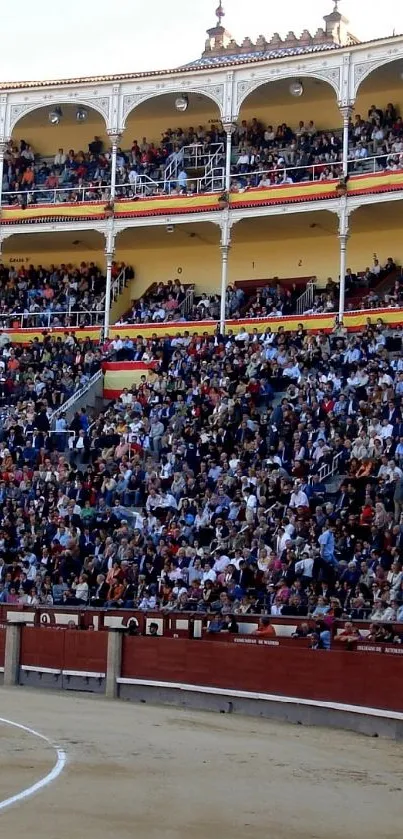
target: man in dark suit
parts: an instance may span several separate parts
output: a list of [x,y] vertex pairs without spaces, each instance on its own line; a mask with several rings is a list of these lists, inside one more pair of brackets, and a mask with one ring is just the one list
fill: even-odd
[[342,484],[338,492],[335,497],[334,505],[334,509],[335,513],[341,514],[349,508],[351,500],[348,494],[346,484]]
[[99,607],[103,607],[105,604],[109,589],[109,586],[106,582],[105,576],[102,574],[98,574],[97,579],[97,584],[92,597],[91,596],[90,602],[91,606]]

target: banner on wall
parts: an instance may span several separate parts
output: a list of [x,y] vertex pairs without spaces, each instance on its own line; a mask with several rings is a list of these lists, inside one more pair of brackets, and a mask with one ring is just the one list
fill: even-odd
[[[274,187],[254,187],[229,194],[229,206],[235,209],[284,204],[311,202],[322,200],[338,199],[340,195],[336,181],[330,180],[278,185]],[[158,196],[140,197],[136,196],[136,200],[123,199],[115,201],[113,210],[115,218],[125,218],[169,215],[221,211],[223,205],[217,192],[211,194]],[[21,223],[25,225],[35,222],[60,221],[72,219],[91,220],[104,219],[110,217],[110,207],[104,200],[91,202],[29,205],[24,208],[17,206],[2,206],[2,225]],[[347,184],[347,192],[349,196],[355,196],[391,192],[403,189],[403,172],[399,170],[357,175],[351,175]]]
[[[306,331],[316,333],[320,331],[331,333],[335,325],[336,314],[332,314],[300,315],[278,318],[263,318],[232,320],[226,321],[226,330],[236,334],[243,330],[250,332],[256,331],[261,334],[269,327],[275,333],[280,327],[287,331],[296,331],[300,323]],[[139,334],[143,338],[174,336],[179,333],[187,332],[191,335],[214,334],[217,327],[217,321],[204,321],[174,322],[111,326],[109,336],[112,340],[123,333],[135,340]],[[67,332],[76,336],[79,341],[88,338],[97,343],[101,337],[100,327],[72,328],[57,327],[38,330],[34,328],[29,329],[7,328],[0,331],[6,333],[14,343],[28,343],[36,339],[42,341],[46,335],[62,336]],[[369,323],[374,326],[378,320],[391,328],[403,325],[403,308],[380,308],[346,313],[342,322],[349,332],[359,331]]]
[[129,391],[133,384],[139,384],[143,375],[148,379],[152,374],[154,369],[157,365],[157,362],[146,363],[138,361],[133,362],[105,362],[103,365],[104,378],[103,397],[108,400],[117,399],[126,387]]

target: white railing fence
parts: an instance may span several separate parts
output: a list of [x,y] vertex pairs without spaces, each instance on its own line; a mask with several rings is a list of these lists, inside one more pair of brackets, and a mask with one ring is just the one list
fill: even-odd
[[[321,181],[328,182],[338,180],[342,177],[342,165],[341,161],[310,164],[293,166],[291,155],[287,158],[287,154],[282,154],[283,163],[268,169],[262,165],[252,171],[248,165],[244,164],[240,166],[234,165],[233,169],[238,170],[232,173],[232,181],[240,180],[244,188],[254,188],[286,185],[288,183],[302,183],[314,181]],[[349,159],[349,175],[355,175],[370,174],[384,172],[402,171],[403,167],[403,154],[394,154],[390,153],[359,159]]]
[[191,311],[193,307],[194,299],[194,285],[186,290],[185,297],[179,307],[180,312],[182,317],[186,317]]
[[[332,476],[338,471],[339,465],[340,460],[343,452],[339,452],[333,456],[331,461],[323,464],[320,468],[317,474],[321,482]],[[313,483],[313,476],[310,476],[309,483]]]
[[182,147],[179,151],[175,152],[170,156],[169,161],[164,173],[164,181],[167,183],[177,180],[179,172],[182,168],[193,170],[205,169],[204,175],[207,176],[207,171],[216,166],[217,162],[224,153],[224,145],[220,142],[207,147],[202,144],[195,144]]
[[[116,301],[126,286],[127,280],[126,278],[127,270],[126,266],[122,268],[118,276],[113,279],[111,285],[111,303],[116,302]],[[104,318],[105,305],[106,301],[106,294],[105,292],[101,299],[100,304],[102,315],[102,322]]]
[[38,204],[92,203],[97,202],[108,202],[110,199],[110,186],[99,186],[88,185],[86,186],[76,186],[60,187],[53,189],[41,188],[36,186],[32,189],[26,190],[4,191],[2,194],[2,206],[13,206],[18,205],[22,207],[34,206]]
[[316,283],[312,281],[308,282],[305,290],[296,301],[296,312],[298,315],[302,314],[308,310],[312,308],[314,302],[316,287]]
[[[217,177],[217,172],[219,178],[223,179],[224,173],[224,169],[220,164],[225,156],[224,148],[223,144],[218,144],[217,148],[214,154],[212,154],[205,166],[204,180],[205,182],[204,191],[209,192],[217,191],[215,185]],[[220,181],[220,188],[224,188],[225,184],[225,179]]]
[[95,311],[77,310],[56,311],[48,310],[32,313],[21,313],[11,312],[6,314],[0,312],[0,329],[21,328],[19,329],[42,328],[48,328],[60,326],[66,327],[89,326],[93,326],[102,325],[104,318],[104,309]]
[[142,197],[167,196],[178,194],[188,195],[201,194],[208,192],[222,192],[225,184],[225,172],[223,167],[217,167],[208,172],[208,176],[196,177],[187,176],[186,181],[181,182],[178,176],[170,180],[158,181],[152,179],[144,175],[138,175],[137,179],[132,183],[120,184],[116,186],[116,200],[136,200]]
[[176,178],[179,170],[183,165],[185,148],[184,147],[177,151],[172,153],[168,159],[168,163],[165,169],[164,174],[164,179],[167,183],[172,179]]
[[[232,168],[232,179],[233,185],[238,181],[241,189],[256,188],[273,188],[291,183],[305,183],[315,181],[331,182],[339,180],[342,176],[342,161],[293,166],[293,153],[288,154],[286,149],[278,150],[284,162],[269,169],[262,167],[253,169],[248,164],[239,166],[235,163]],[[176,192],[186,192],[196,194],[223,190],[225,185],[225,169],[217,165],[224,153],[220,145],[207,159],[205,165],[205,174],[201,177],[188,177],[186,187],[178,184],[178,171],[173,170],[170,176],[165,175],[164,180],[156,180],[145,174],[137,173],[133,184],[128,181],[116,186],[116,200],[135,200],[141,197],[151,197],[155,195],[170,195]],[[36,186],[32,189],[9,191],[5,190],[2,194],[2,205],[27,207],[39,204],[51,204],[109,202],[111,186],[89,184],[76,186],[72,185],[49,189]],[[351,158],[348,163],[348,175],[357,175],[403,171],[403,153],[379,154],[364,158]]]
[[67,400],[54,411],[51,416],[51,422],[53,422],[62,414],[72,409],[77,402],[102,378],[103,374],[102,368],[100,369]]

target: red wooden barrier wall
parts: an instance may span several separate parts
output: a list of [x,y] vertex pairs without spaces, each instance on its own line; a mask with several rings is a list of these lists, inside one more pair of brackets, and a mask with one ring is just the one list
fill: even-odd
[[5,645],[6,630],[4,628],[0,628],[0,667],[4,667],[4,663]]
[[62,633],[65,638],[63,668],[64,670],[97,672],[106,673],[107,659],[107,633],[101,632],[87,632],[71,630],[66,630]]
[[27,626],[22,628],[21,633],[21,639],[20,662],[21,666],[25,665],[56,669],[61,670],[63,666],[64,650],[64,632],[60,630],[53,631],[38,627]]
[[343,650],[319,651],[285,645],[265,647],[167,638],[123,637],[122,677],[157,680],[273,694],[324,701],[329,701],[403,711],[403,698],[401,690],[403,682],[403,657],[372,654]]
[[21,643],[20,662],[21,666],[32,666],[62,670],[97,672],[106,672],[107,652],[107,633],[84,632],[77,630],[23,626],[21,634]]

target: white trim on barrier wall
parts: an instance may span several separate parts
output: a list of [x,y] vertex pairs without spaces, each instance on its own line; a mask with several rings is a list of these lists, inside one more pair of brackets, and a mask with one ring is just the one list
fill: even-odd
[[277,695],[229,689],[170,682],[137,679],[121,677],[117,679],[117,684],[149,687],[175,689],[186,692],[200,693],[228,697],[275,702],[283,704],[295,704],[314,707],[322,709],[340,711],[377,717],[399,721],[403,721],[403,713],[368,707],[307,699]]

